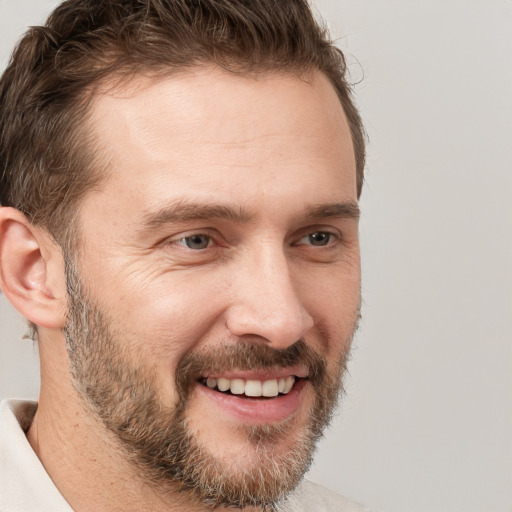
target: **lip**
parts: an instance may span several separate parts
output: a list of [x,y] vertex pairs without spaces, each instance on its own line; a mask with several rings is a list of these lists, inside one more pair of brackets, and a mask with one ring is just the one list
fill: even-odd
[[[200,395],[237,422],[248,425],[258,425],[282,422],[298,411],[303,400],[308,385],[308,381],[302,378],[297,381],[292,389],[288,394],[279,396],[272,398],[251,398],[228,394],[216,391],[198,383],[197,390]],[[248,372],[243,372],[244,377]],[[275,375],[271,371],[270,375]]]
[[295,366],[297,367],[290,367],[273,369],[255,370],[234,370],[214,372],[205,375],[202,377],[221,378],[225,378],[229,380],[237,379],[248,380],[262,380],[260,381],[284,378],[291,376],[295,376],[301,379],[305,379],[310,375],[306,367]]

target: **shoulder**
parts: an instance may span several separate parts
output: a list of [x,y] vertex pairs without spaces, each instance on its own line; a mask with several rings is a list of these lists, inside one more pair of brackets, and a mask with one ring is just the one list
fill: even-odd
[[304,480],[281,509],[284,512],[368,512],[368,509],[322,486],[307,480]]

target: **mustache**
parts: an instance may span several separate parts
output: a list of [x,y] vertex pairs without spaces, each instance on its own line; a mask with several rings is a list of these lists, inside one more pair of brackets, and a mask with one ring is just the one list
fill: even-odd
[[175,376],[177,389],[180,397],[187,398],[190,391],[197,379],[212,373],[220,373],[231,370],[268,370],[300,365],[305,366],[309,373],[309,379],[313,385],[319,384],[325,377],[327,370],[327,361],[301,339],[285,349],[275,349],[261,342],[255,342],[241,341],[235,344],[209,348],[207,351],[192,351],[182,358],[177,367]]

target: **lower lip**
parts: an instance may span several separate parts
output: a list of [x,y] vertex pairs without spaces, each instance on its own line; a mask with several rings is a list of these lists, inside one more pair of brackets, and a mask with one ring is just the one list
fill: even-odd
[[298,410],[303,398],[307,383],[306,379],[299,379],[289,393],[285,395],[280,395],[274,398],[250,398],[243,395],[232,395],[213,390],[201,384],[197,385],[198,391],[226,413],[239,422],[251,425],[257,425],[280,422],[286,420]]

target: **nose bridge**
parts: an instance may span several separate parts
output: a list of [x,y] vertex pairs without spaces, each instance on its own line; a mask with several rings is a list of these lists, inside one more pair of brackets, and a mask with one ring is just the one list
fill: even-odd
[[243,263],[237,270],[236,289],[236,301],[233,305],[228,316],[228,326],[233,334],[239,336],[250,335],[265,338],[267,342],[276,348],[285,348],[300,339],[313,325],[313,320],[304,307],[293,279],[293,275],[290,271],[289,262],[282,244],[267,241],[258,245],[257,249],[249,252]]

